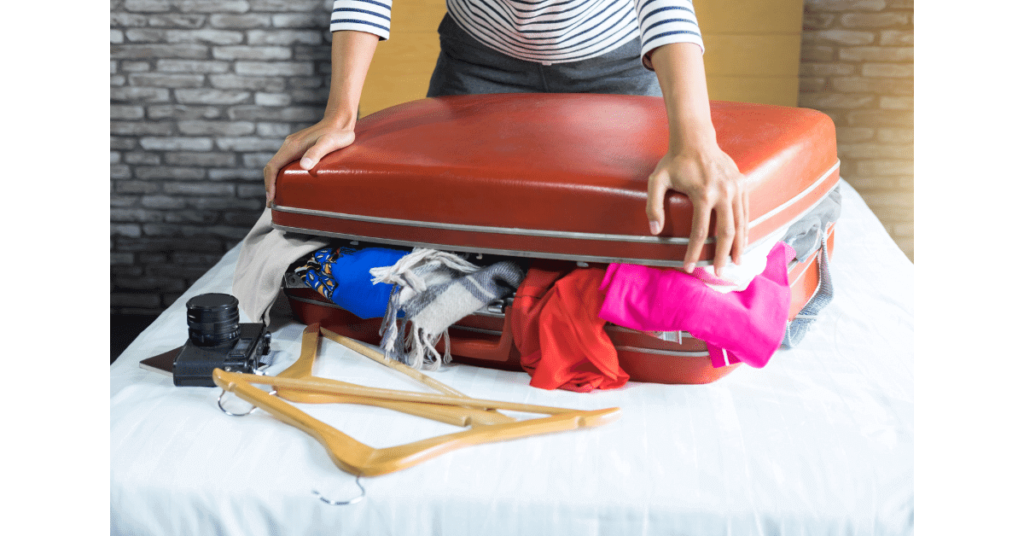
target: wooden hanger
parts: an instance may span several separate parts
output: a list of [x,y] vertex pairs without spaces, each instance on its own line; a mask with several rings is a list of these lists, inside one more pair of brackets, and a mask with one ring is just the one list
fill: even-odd
[[[462,427],[480,424],[495,424],[515,421],[515,419],[494,411],[411,402],[391,401],[378,398],[354,397],[349,395],[317,393],[305,390],[291,389],[274,383],[278,396],[287,400],[300,403],[350,403],[382,407]],[[300,355],[297,361],[275,378],[313,379],[312,368],[318,354],[320,334],[375,361],[404,374],[438,391],[454,396],[467,396],[421,372],[394,360],[388,360],[380,353],[351,339],[312,324],[305,329],[302,336]],[[343,382],[339,382],[344,385],[355,385]]]
[[[314,323],[303,334],[302,351],[295,365],[276,377],[227,372],[217,368],[213,374],[214,382],[223,389],[233,393],[277,418],[308,433],[324,445],[335,464],[340,468],[355,475],[375,476],[400,470],[462,447],[547,433],[601,425],[614,421],[620,416],[619,407],[587,411],[470,398],[431,378],[445,394],[440,395],[367,387],[331,379],[311,377],[311,372],[321,329]],[[257,388],[253,384],[273,385],[281,393],[304,401],[354,403],[379,406],[456,424],[454,415],[465,415],[462,426],[472,425],[470,429],[388,448],[374,449],[314,418],[282,399]],[[489,411],[498,409],[550,415],[546,417],[519,421],[502,421],[511,417]],[[414,377],[423,373],[391,366],[380,356],[386,365]],[[342,336],[331,333],[332,340]],[[465,413],[474,408],[477,413]]]

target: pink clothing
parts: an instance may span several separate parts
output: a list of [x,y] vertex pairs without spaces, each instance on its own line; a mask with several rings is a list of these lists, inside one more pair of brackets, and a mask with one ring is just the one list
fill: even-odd
[[706,342],[714,367],[722,366],[740,361],[757,368],[763,368],[783,340],[790,302],[787,265],[795,256],[793,248],[781,242],[776,244],[768,255],[766,268],[742,291],[723,293],[712,290],[696,277],[674,269],[622,264],[610,264],[600,287],[607,295],[600,312],[600,318],[621,326],[642,331],[669,331],[684,330]]

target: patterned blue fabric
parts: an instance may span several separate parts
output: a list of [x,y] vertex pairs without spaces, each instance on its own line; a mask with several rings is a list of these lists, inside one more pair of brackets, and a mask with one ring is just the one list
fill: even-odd
[[372,284],[369,269],[377,267],[392,266],[409,251],[374,247],[368,248],[356,248],[344,246],[324,248],[315,252],[303,267],[298,268],[295,272],[301,275],[306,284],[337,305],[363,319],[383,317],[386,311],[393,284]]

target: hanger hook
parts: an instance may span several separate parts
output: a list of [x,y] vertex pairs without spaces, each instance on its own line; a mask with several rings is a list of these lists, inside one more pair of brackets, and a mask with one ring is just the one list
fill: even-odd
[[361,493],[358,497],[345,501],[333,501],[325,497],[317,490],[313,489],[312,493],[318,497],[320,501],[330,505],[351,505],[360,502],[366,495],[366,491],[360,482],[361,478],[361,475],[356,475],[356,484],[360,487]]
[[[227,393],[227,391],[222,389],[222,391],[217,400],[217,404],[221,411],[227,415],[234,417],[242,417],[246,416],[250,414],[257,409],[257,405],[252,405],[251,409],[244,413],[239,414],[233,413],[227,410],[222,404],[223,398]],[[276,389],[269,392],[270,396],[276,395]]]
[[[222,404],[223,397],[228,392],[222,389],[222,393],[219,395],[217,403],[222,412],[229,416],[240,417],[248,415],[257,409],[257,405],[253,405],[251,409],[245,413],[239,414],[232,413],[225,409]],[[254,369],[253,374],[261,376],[266,375],[265,370],[269,365],[268,363]],[[276,395],[276,389],[269,392],[270,396]]]

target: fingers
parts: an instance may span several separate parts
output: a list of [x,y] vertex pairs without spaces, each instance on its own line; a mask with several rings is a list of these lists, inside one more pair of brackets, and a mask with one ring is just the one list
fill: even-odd
[[683,271],[687,273],[692,273],[698,261],[708,234],[708,228],[710,223],[711,205],[708,199],[699,197],[691,194],[690,199],[693,206],[693,215],[691,227],[691,233],[684,259]]
[[283,153],[286,147],[282,147],[270,160],[263,168],[263,188],[266,189],[266,206],[270,207],[270,204],[273,200],[275,182],[278,180],[278,174],[284,166],[295,159],[295,157],[289,158],[289,153]]
[[347,131],[342,134],[337,135],[333,134],[320,137],[303,155],[300,161],[300,167],[307,170],[311,169],[318,164],[321,159],[328,154],[339,149],[346,147],[352,144],[355,138],[354,133],[350,131]]
[[664,199],[668,186],[668,181],[665,172],[661,170],[657,170],[648,178],[648,191],[646,211],[650,226],[650,230],[653,235],[659,234],[664,227]]
[[[700,259],[709,233],[713,231],[717,238],[713,260],[715,272],[719,277],[731,257],[734,263],[739,264],[748,239],[749,199],[743,177],[732,159],[718,147],[706,148],[697,151],[666,155],[659,163],[654,173],[649,177],[647,215],[652,224],[652,233],[657,234],[663,229],[665,222],[665,198],[667,189],[675,190],[688,196],[693,208],[690,237],[683,261],[683,272],[692,273]],[[715,230],[709,229],[712,211],[716,216]]]
[[264,168],[263,172],[264,176],[265,187],[267,195],[266,206],[269,208],[275,196],[275,191],[276,179],[280,171],[284,166],[298,158],[307,148],[308,144],[302,142],[295,134],[286,138],[281,147]]
[[735,223],[732,204],[728,200],[724,200],[716,209],[716,247],[714,261],[714,268],[717,276],[721,276],[721,271],[727,263],[730,252],[733,250],[733,245],[735,241]]
[[311,131],[307,129],[287,137],[281,147],[264,168],[264,179],[267,196],[267,207],[271,205],[276,193],[276,179],[281,169],[288,164],[296,160],[300,160],[300,166],[307,170],[312,169],[323,157],[331,152],[352,144],[355,138],[354,132],[348,131],[319,135],[317,131]]
[[748,223],[749,197],[745,189],[736,198],[733,211],[735,223],[736,237],[733,244],[732,260],[737,265],[741,264],[741,257],[747,245],[748,237]]

